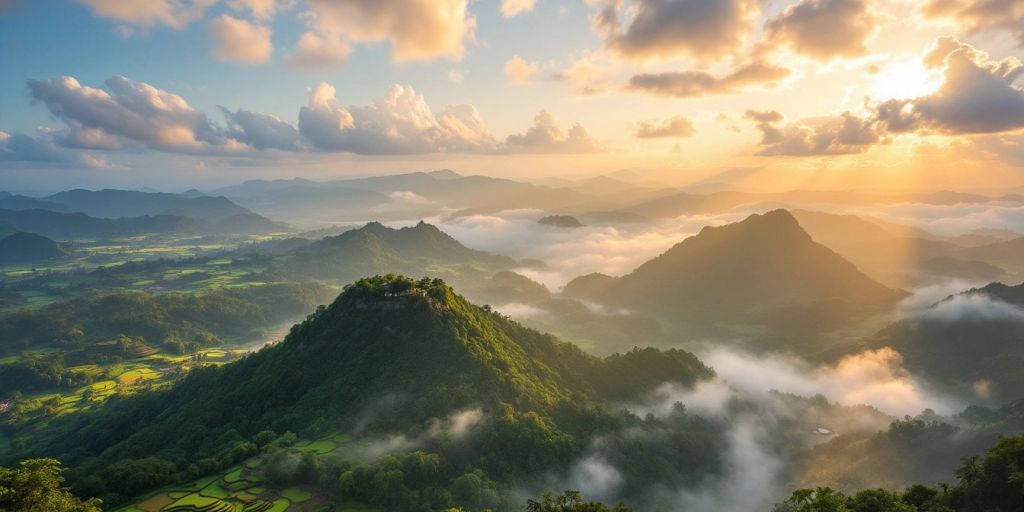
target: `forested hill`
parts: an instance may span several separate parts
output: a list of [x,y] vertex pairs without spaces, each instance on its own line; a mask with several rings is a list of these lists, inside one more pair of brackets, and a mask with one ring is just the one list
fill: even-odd
[[265,429],[309,435],[365,429],[366,411],[389,404],[383,428],[400,429],[422,424],[460,408],[473,407],[498,416],[528,414],[522,427],[531,433],[508,431],[499,435],[529,436],[545,454],[541,459],[502,462],[518,469],[559,459],[576,446],[571,434],[582,427],[588,432],[619,421],[620,413],[603,412],[598,403],[636,398],[668,380],[690,385],[713,375],[694,355],[680,351],[637,350],[603,359],[589,356],[575,346],[520,325],[486,308],[470,304],[442,281],[388,276],[364,279],[348,286],[330,306],[322,308],[294,327],[284,341],[237,362],[218,368],[196,370],[173,389],[110,402],[98,411],[57,421],[26,445],[34,448],[18,455],[51,455],[82,468],[104,468],[121,461],[156,457],[184,468],[192,461],[211,458],[232,464],[233,440],[246,439]]
[[369,223],[361,228],[347,231],[339,235],[325,238],[298,251],[280,269],[290,275],[336,280],[347,283],[365,276],[390,272],[414,275],[442,272],[444,278],[469,278],[512,268],[517,263],[510,258],[468,248],[436,227],[421,221],[417,225],[398,229],[390,228],[376,222]]

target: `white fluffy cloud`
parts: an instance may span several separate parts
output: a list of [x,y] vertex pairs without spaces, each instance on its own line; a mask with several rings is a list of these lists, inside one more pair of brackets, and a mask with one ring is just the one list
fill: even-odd
[[239,149],[236,142],[224,136],[219,128],[208,120],[205,114],[195,110],[181,97],[145,83],[132,81],[122,76],[117,76],[107,80],[103,89],[83,86],[73,77],[66,76],[46,81],[29,80],[28,84],[33,98],[46,105],[52,114],[67,124],[70,130],[89,135],[94,140],[110,141],[119,138],[138,142],[155,149],[186,152],[228,152]]
[[228,5],[237,11],[247,12],[257,19],[262,20],[268,20],[274,16],[278,11],[289,9],[293,6],[295,0],[228,0]]
[[255,24],[224,14],[213,21],[210,26],[210,32],[216,42],[215,55],[222,60],[231,61],[246,64],[257,64],[269,62],[272,52],[271,31],[269,27]]
[[947,19],[957,24],[969,33],[973,34],[988,31],[1006,31],[1016,37],[1020,44],[1024,46],[1024,4],[1018,0],[987,0],[983,1],[969,0],[929,0],[923,4],[923,12],[927,17]]
[[802,120],[781,126],[782,116],[775,112],[748,111],[746,117],[756,122],[762,134],[761,147],[756,154],[760,156],[809,156],[850,154],[862,152],[881,140],[872,121],[847,113],[837,116]]
[[529,84],[538,70],[537,64],[528,61],[517,55],[505,62],[504,71],[506,76],[513,84],[522,85]]
[[676,116],[665,120],[647,121],[641,122],[636,133],[636,137],[641,138],[671,138],[669,137],[682,138],[689,137],[695,134],[696,132],[691,122],[686,118],[682,116]]
[[1013,57],[993,61],[985,52],[951,38],[940,38],[925,59],[925,63],[934,67],[945,66],[944,80],[939,90],[927,96],[905,100],[890,100],[877,106],[878,117],[888,130],[898,132],[927,130],[948,133],[968,134],[1001,132],[1024,128],[1024,90],[1013,84],[1024,72],[1024,63]]
[[353,49],[344,39],[337,37],[320,35],[314,32],[306,32],[298,40],[295,53],[290,56],[289,61],[293,65],[311,67],[338,64],[346,62]]
[[552,115],[544,109],[535,116],[533,125],[524,133],[509,135],[506,139],[507,148],[514,152],[541,153],[586,153],[598,151],[601,149],[599,144],[592,140],[584,127],[577,123],[572,125],[567,132],[563,132],[558,126]]
[[275,116],[267,114],[252,112],[242,109],[234,112],[221,108],[228,122],[228,131],[231,137],[239,141],[250,145],[258,149],[275,149],[291,151],[296,151],[306,147],[301,136],[295,127]]
[[523,13],[532,11],[536,4],[537,0],[501,0],[501,10],[503,17],[510,18]]
[[87,153],[69,151],[54,141],[59,134],[41,128],[36,134],[31,135],[20,133],[12,134],[0,131],[0,167],[35,165],[76,165],[97,168],[113,167],[105,158]]
[[[717,57],[737,51],[742,45],[746,36],[753,30],[760,11],[760,2],[756,0],[637,0],[624,9],[624,0],[609,0],[606,6],[594,19],[595,27],[605,35],[606,47],[627,58],[643,60],[655,58],[663,59],[684,56],[691,56],[704,59]],[[623,11],[633,13],[632,18],[623,23],[619,18]]]
[[408,86],[393,85],[386,97],[371,105],[359,107],[345,107],[338,102],[333,86],[322,82],[310,89],[309,102],[299,113],[299,131],[318,149],[345,151],[361,154],[413,154],[440,151],[485,151],[494,149],[496,145],[494,138],[486,128],[475,108],[470,105],[448,106],[434,115],[423,97]]
[[740,67],[721,77],[702,71],[693,71],[635,74],[627,86],[628,90],[638,91],[660,96],[684,98],[699,97],[711,95],[736,93],[751,87],[758,86],[770,88],[775,87],[790,75],[791,71],[785,68],[762,63],[752,63]]
[[323,36],[340,37],[355,43],[370,43],[388,40],[392,46],[392,54],[395,61],[427,60],[441,57],[460,60],[465,52],[465,43],[473,39],[476,24],[475,17],[468,11],[468,0],[394,0],[390,1],[370,0],[308,0],[309,16],[316,31]]
[[218,0],[76,0],[80,3],[90,7],[94,15],[104,17],[135,26],[146,28],[156,25],[162,25],[177,29],[181,29],[202,17],[207,9]]
[[877,20],[871,9],[867,0],[802,0],[787,8],[775,18],[769,21],[765,27],[768,41],[774,45],[787,45],[797,52],[815,58],[825,60],[837,57],[855,57],[868,53],[866,42],[877,30]]

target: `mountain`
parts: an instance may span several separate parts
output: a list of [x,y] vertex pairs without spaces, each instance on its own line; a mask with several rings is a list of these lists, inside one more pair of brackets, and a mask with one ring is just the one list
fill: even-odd
[[537,222],[542,225],[564,228],[575,228],[584,227],[584,224],[580,222],[577,218],[567,215],[553,215],[540,218]]
[[[469,303],[440,280],[380,277],[363,279],[345,288],[335,301],[292,328],[285,340],[228,365],[197,370],[169,389],[111,401],[94,412],[60,417],[22,445],[27,453],[56,455],[77,466],[75,476],[99,491],[125,485],[121,476],[104,477],[110,467],[134,467],[137,478],[150,467],[162,467],[160,475],[142,481],[151,488],[188,474],[190,461],[209,468],[228,467],[247,457],[246,441],[265,429],[313,436],[353,431],[367,444],[387,438],[380,433],[417,427],[424,438],[441,425],[427,423],[460,410],[475,410],[483,431],[448,447],[433,447],[457,473],[478,471],[477,479],[494,474],[512,481],[561,467],[586,450],[585,435],[605,431],[630,422],[637,434],[667,428],[654,420],[642,421],[596,404],[638,398],[666,381],[689,387],[713,375],[694,355],[681,351],[635,350],[603,359],[590,356],[570,344],[522,326],[494,312]],[[644,460],[689,468],[694,485],[702,474],[696,467],[714,467],[714,460],[697,460],[715,447],[715,426],[705,425],[679,429],[670,436],[652,436],[650,443],[679,443],[669,452],[653,447]]]
[[72,254],[63,248],[58,243],[51,239],[37,234],[26,232],[18,232],[0,239],[0,264],[30,264],[67,258]]
[[294,223],[313,224],[359,221],[365,221],[371,211],[373,218],[384,220],[404,220],[436,215],[450,208],[476,213],[491,213],[507,209],[534,208],[538,209],[584,211],[609,208],[620,204],[569,189],[560,189],[511,180],[481,176],[463,176],[452,172],[434,171],[316,182],[302,179],[265,181],[257,180],[215,190],[214,194],[222,194],[261,213]]
[[1014,286],[995,283],[951,296],[923,311],[918,312],[885,328],[865,342],[863,348],[891,347],[902,354],[905,367],[912,372],[945,389],[975,401],[998,403],[1024,398],[1024,344],[1019,340],[1024,339],[1024,284]]
[[63,205],[66,211],[81,212],[93,217],[112,218],[164,215],[175,215],[201,219],[216,219],[234,215],[251,213],[251,211],[236,204],[224,197],[200,196],[196,197],[167,193],[153,193],[137,191],[107,189],[96,191],[77,189],[58,193],[42,199],[46,201]]
[[953,256],[963,259],[979,260],[1018,272],[1024,271],[1024,237],[1018,237],[1012,239],[964,249],[957,252]]
[[62,204],[38,199],[21,195],[7,195],[0,198],[0,209],[19,210],[39,209],[55,211],[66,211],[66,207]]
[[918,203],[936,205],[952,205],[962,203],[982,204],[1002,200],[1020,203],[1020,198],[1006,196],[999,198],[946,191],[926,194],[908,193],[874,193],[851,190],[794,190],[762,193],[722,190],[705,193],[691,190],[637,202],[623,207],[623,211],[629,212],[652,218],[676,217],[683,214],[716,213],[728,211],[738,207],[760,204],[775,204],[788,208],[809,208],[815,205],[830,204],[834,206],[849,205],[870,205],[904,203]]
[[905,293],[878,284],[833,251],[813,241],[790,213],[784,210],[776,210],[760,215],[752,215],[742,222],[719,227],[706,227],[698,234],[683,241],[614,282],[599,276],[589,276],[586,283],[572,282],[565,289],[577,294],[596,288],[596,293],[588,298],[610,305],[655,314],[695,334],[743,332],[742,327],[768,328],[771,332],[793,335],[809,335],[849,325],[872,316],[888,312]]
[[281,270],[293,275],[349,282],[362,276],[383,273],[400,273],[408,275],[422,275],[431,274],[458,281],[476,276],[483,270],[491,272],[508,269],[516,265],[515,261],[509,258],[467,248],[435,226],[420,221],[417,225],[398,229],[389,228],[377,222],[371,222],[360,228],[347,231],[337,236],[327,237],[296,252],[283,265]]
[[814,240],[832,249],[856,265],[872,278],[891,286],[900,287],[928,283],[951,278],[974,279],[980,276],[996,279],[1006,274],[1003,270],[989,263],[960,254],[964,247],[920,229],[852,215],[845,215],[803,210],[794,210],[793,215]]
[[0,210],[0,222],[21,231],[28,231],[63,240],[106,238],[165,233],[186,234],[209,233],[239,233],[256,234],[280,232],[288,230],[286,225],[275,222],[253,213],[238,214],[216,219],[198,219],[177,215],[166,215],[131,217],[113,219],[93,217],[83,213],[69,213],[44,210]]

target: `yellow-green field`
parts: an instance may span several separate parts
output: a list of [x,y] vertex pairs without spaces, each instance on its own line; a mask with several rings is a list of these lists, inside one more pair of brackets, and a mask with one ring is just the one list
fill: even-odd
[[[276,488],[265,481],[264,466],[268,459],[266,455],[258,455],[220,473],[187,484],[170,486],[142,496],[134,503],[115,510],[115,512],[317,512],[330,504],[329,497],[321,493],[317,489],[301,485],[282,488]],[[299,441],[293,448],[299,451],[349,458],[355,457],[358,452],[373,442],[373,438],[355,439],[347,434],[336,434],[318,439]],[[342,497],[340,508],[331,509],[345,512],[378,512],[376,508],[363,503]]]

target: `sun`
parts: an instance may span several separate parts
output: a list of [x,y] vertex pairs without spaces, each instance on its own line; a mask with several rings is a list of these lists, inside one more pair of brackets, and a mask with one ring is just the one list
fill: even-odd
[[874,75],[870,86],[871,96],[876,100],[908,99],[927,95],[935,91],[941,86],[942,76],[940,71],[928,68],[916,58],[894,60],[882,66]]

